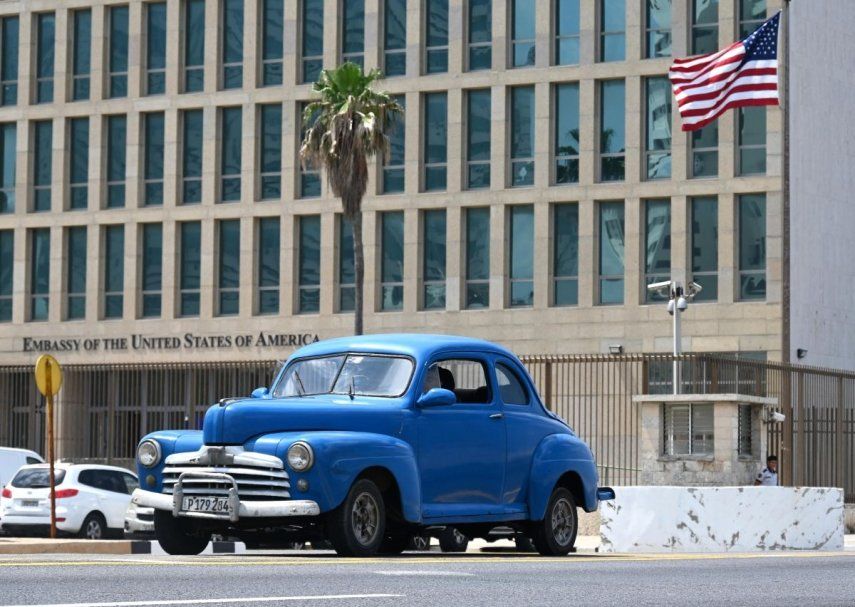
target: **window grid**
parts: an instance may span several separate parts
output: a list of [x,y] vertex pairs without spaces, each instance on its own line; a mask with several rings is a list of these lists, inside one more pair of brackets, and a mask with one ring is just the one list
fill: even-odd
[[157,318],[161,316],[162,300],[163,238],[162,224],[158,223],[142,224],[142,255],[141,278],[141,295],[142,301],[141,318]]
[[235,202],[240,200],[241,196],[242,145],[242,107],[226,107],[220,109],[220,191],[219,202]]
[[266,217],[258,219],[257,228],[257,314],[279,314],[280,263],[280,217]]
[[553,287],[552,306],[565,306],[578,305],[578,249],[579,245],[578,224],[578,203],[561,203],[553,206]]
[[645,303],[661,302],[667,300],[667,296],[660,293],[652,293],[647,289],[647,285],[671,279],[671,222],[670,201],[666,199],[644,201],[644,210],[645,216],[644,235],[643,283],[641,287]]
[[12,213],[15,211],[16,199],[15,194],[16,172],[17,132],[17,125],[13,122],[8,123],[0,123],[0,214]]
[[282,158],[282,104],[267,104],[260,106],[259,117],[259,171],[259,191],[261,200],[272,200],[281,198],[281,190],[282,176],[281,172]]
[[103,319],[115,319],[123,317],[124,271],[124,225],[118,225],[104,226],[104,252],[102,260],[104,270],[103,307]]
[[619,305],[624,303],[625,243],[624,202],[598,202],[599,224],[599,253],[598,260],[599,286],[598,301],[600,305]]
[[429,93],[423,95],[423,152],[424,156],[423,169],[423,191],[438,191],[446,189],[447,171],[447,93]]
[[108,94],[108,98],[115,98],[126,97],[128,93],[128,37],[129,33],[128,26],[128,6],[109,6],[109,35]]
[[600,122],[599,142],[600,158],[600,181],[624,181],[625,174],[625,80],[607,80],[600,82],[599,110]]
[[555,0],[554,29],[555,29],[554,54],[553,62],[557,65],[575,65],[579,63],[580,28],[580,13],[579,0]]
[[319,197],[321,194],[321,188],[320,169],[313,164],[308,162],[303,162],[299,155],[299,145],[305,138],[307,131],[314,123],[316,119],[316,115],[311,116],[309,120],[305,120],[305,112],[308,102],[302,102],[299,106],[299,114],[298,118],[301,124],[301,129],[300,142],[298,142],[298,154],[297,163],[299,167],[299,194],[300,198],[306,198]]
[[625,0],[600,0],[599,5],[600,29],[599,42],[600,46],[598,58],[600,62],[621,61],[625,60],[626,9]]
[[554,98],[553,102],[554,120],[554,141],[555,171],[554,180],[556,184],[566,184],[577,183],[579,179],[579,87],[578,83],[554,84]]
[[533,281],[534,269],[534,210],[533,205],[514,205],[509,208],[508,217],[509,249],[508,253],[509,267],[509,294],[508,303],[510,307],[532,307],[534,302],[534,285]]
[[716,51],[718,46],[718,8],[719,0],[691,0],[692,4],[691,43],[691,51],[692,55],[712,53]]
[[319,215],[301,216],[298,221],[299,229],[298,284],[298,302],[297,309],[298,313],[318,313],[320,309],[320,255],[321,223]]
[[767,113],[765,107],[742,107],[738,109],[737,119],[738,131],[738,144],[737,171],[738,175],[761,175],[766,173],[766,133]]
[[28,321],[44,321],[48,319],[49,306],[50,272],[50,228],[37,228],[29,230],[30,240],[30,255],[28,260],[30,265],[29,316]]
[[645,167],[645,175],[648,180],[671,179],[671,101],[672,93],[670,84],[667,78],[662,77],[646,78],[646,88],[647,108],[645,124],[646,132]]
[[535,165],[534,161],[535,139],[535,91],[534,86],[520,86],[511,88],[510,102],[511,108],[511,142],[510,151],[511,187],[534,186],[534,175]]
[[718,122],[714,121],[706,126],[690,133],[691,160],[690,175],[694,178],[717,177],[718,173]]
[[713,406],[708,404],[688,404],[684,405],[663,405],[663,415],[664,419],[663,428],[663,454],[667,456],[690,455],[711,455],[714,451],[713,420]]
[[492,0],[469,0],[467,7],[468,12],[467,29],[467,67],[468,71],[487,70],[492,68]]
[[184,93],[201,92],[204,87],[204,66],[205,44],[204,40],[205,20],[205,0],[185,0],[184,7],[184,56],[183,87]]
[[179,287],[179,315],[183,317],[199,316],[200,310],[200,274],[201,252],[201,223],[197,221],[179,223],[180,251],[179,266],[180,270]]
[[17,101],[19,60],[19,18],[15,16],[0,17],[0,53],[2,53],[2,60],[0,60],[0,106],[16,105]]
[[35,99],[36,103],[52,103],[54,98],[54,71],[55,49],[55,13],[40,13],[36,17],[36,84]]
[[467,91],[467,188],[471,190],[490,187],[491,173],[491,89]]
[[404,253],[404,213],[400,211],[382,212],[380,218],[381,265],[380,270],[381,279],[380,290],[380,311],[397,311],[403,309],[403,301],[404,279],[403,275]]
[[350,62],[364,68],[364,57],[365,37],[364,33],[365,13],[364,0],[342,0],[341,5],[342,16],[341,37],[341,44],[342,52],[341,63]]
[[52,158],[52,135],[53,125],[51,120],[33,122],[34,153],[33,174],[33,196],[32,211],[37,212],[51,211]]
[[244,0],[221,0],[222,37],[221,48],[221,83],[224,90],[239,88],[243,85],[243,56]]
[[302,82],[307,83],[315,82],[319,77],[323,62],[323,48],[324,4],[323,0],[302,0],[301,25],[302,46],[301,50]]
[[670,57],[672,41],[671,26],[671,10],[672,0],[646,0],[645,23],[646,34],[645,39],[645,58],[651,58]]
[[146,17],[147,21],[146,42],[146,93],[151,96],[165,93],[166,69],[166,2],[161,2],[145,3]]
[[702,286],[702,291],[694,297],[694,302],[717,301],[718,273],[718,199],[714,197],[696,197],[690,199],[691,237],[691,260],[692,280]]
[[739,286],[738,299],[742,301],[757,300],[764,300],[766,296],[766,202],[764,194],[748,194],[739,196],[738,200]]
[[143,114],[144,159],[143,206],[158,206],[163,204],[164,186],[164,160],[165,116],[163,112]]
[[511,0],[512,22],[511,51],[512,55],[511,66],[517,67],[535,66],[536,57],[535,0]]
[[424,74],[444,73],[448,71],[449,28],[449,0],[425,0],[425,39]]
[[80,9],[73,11],[72,48],[73,55],[72,60],[72,101],[88,100],[90,96],[91,54],[91,9]]
[[202,189],[203,121],[203,109],[196,110],[183,110],[182,115],[182,180],[181,203],[186,204],[201,203]]
[[479,207],[465,209],[465,242],[466,246],[465,303],[465,309],[474,309],[489,308],[490,258],[490,207]]
[[88,183],[89,137],[89,117],[69,119],[68,133],[70,143],[69,148],[69,208],[73,210],[85,210],[88,205]]
[[106,146],[108,151],[107,160],[107,189],[106,208],[121,208],[125,206],[126,171],[126,116],[122,115],[106,116]]
[[87,228],[83,226],[66,228],[67,265],[66,282],[66,311],[65,315],[67,320],[76,320],[85,318],[87,258]]
[[[401,193],[405,191],[405,113],[388,119],[387,132],[389,140],[389,149],[384,159],[382,171],[382,190],[384,194]],[[403,108],[406,106],[404,94],[393,97],[395,102]]]
[[284,7],[283,0],[263,0],[262,31],[262,86],[269,86],[281,85],[283,81],[284,35]]
[[446,305],[446,210],[429,210],[422,213],[423,247],[422,283],[422,308],[426,310],[445,309]]
[[384,0],[383,25],[384,29],[383,64],[385,77],[402,76],[406,74],[406,0]]
[[739,19],[739,39],[745,38],[755,31],[766,20],[767,14],[767,0],[739,0]]
[[231,316],[239,314],[240,276],[240,219],[220,220],[218,224],[218,238],[217,309],[218,316]]
[[14,230],[0,230],[0,323],[5,322],[9,322],[12,320],[13,298],[14,254]]

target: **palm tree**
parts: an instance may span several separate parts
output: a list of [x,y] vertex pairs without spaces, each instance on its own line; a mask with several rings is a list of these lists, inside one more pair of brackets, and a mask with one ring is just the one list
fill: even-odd
[[355,284],[355,317],[354,334],[363,334],[363,301],[364,261],[361,206],[368,184],[368,159],[376,155],[386,155],[389,144],[386,132],[393,119],[403,113],[403,109],[387,93],[373,90],[371,86],[381,75],[380,70],[373,70],[366,74],[355,64],[348,62],[333,70],[323,70],[312,90],[320,96],[305,107],[302,124],[308,125],[300,151],[303,163],[325,167],[327,179],[334,195],[341,199],[344,215],[351,225],[353,236]]

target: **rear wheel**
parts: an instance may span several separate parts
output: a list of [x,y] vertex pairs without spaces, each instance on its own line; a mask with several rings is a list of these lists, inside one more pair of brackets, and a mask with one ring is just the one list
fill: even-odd
[[570,491],[562,486],[554,490],[547,506],[544,520],[533,522],[531,538],[537,551],[542,555],[549,556],[562,556],[567,554],[572,550],[575,543],[578,527],[578,518],[575,501]]
[[439,541],[440,547],[443,552],[465,552],[468,546],[469,539],[464,535],[455,527],[447,527],[439,534]]
[[210,535],[205,535],[197,532],[190,521],[172,516],[171,512],[156,509],[154,513],[155,535],[160,545],[170,555],[196,555],[201,553],[210,541]]
[[383,498],[376,484],[368,479],[362,479],[354,483],[343,503],[330,514],[327,520],[329,538],[337,553],[342,556],[366,557],[375,555],[379,551],[385,537],[386,518]]
[[100,513],[94,512],[86,516],[79,532],[80,538],[96,540],[104,539],[108,536],[108,531],[105,519]]

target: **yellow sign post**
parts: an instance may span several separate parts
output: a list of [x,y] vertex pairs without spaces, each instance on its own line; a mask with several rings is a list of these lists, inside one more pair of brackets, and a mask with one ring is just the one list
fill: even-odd
[[58,392],[62,383],[62,375],[59,363],[51,355],[41,355],[37,360],[35,366],[35,378],[38,389],[46,398],[47,404],[46,411],[49,467],[51,514],[51,521],[50,538],[55,539],[56,535],[55,478],[54,427],[53,398]]

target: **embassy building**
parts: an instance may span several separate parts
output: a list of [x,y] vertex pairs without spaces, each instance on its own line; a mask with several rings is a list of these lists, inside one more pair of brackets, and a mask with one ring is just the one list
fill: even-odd
[[[389,156],[373,162],[364,206],[366,331],[444,332],[494,339],[522,354],[669,352],[672,320],[645,285],[670,278],[699,283],[704,289],[683,316],[683,348],[695,352],[744,352],[770,360],[795,359],[797,349],[808,350],[806,362],[848,368],[855,362],[852,298],[823,280],[835,259],[842,286],[855,271],[838,233],[854,219],[842,189],[855,159],[843,112],[826,111],[832,94],[813,53],[828,65],[853,55],[848,32],[855,19],[850,3],[794,3],[791,12],[791,155],[785,158],[785,111],[778,107],[737,108],[696,133],[683,133],[666,74],[673,57],[711,52],[745,36],[783,6],[780,0],[0,0],[0,365],[30,365],[38,353],[52,353],[65,365],[212,364],[282,359],[302,344],[352,332],[354,291],[351,234],[322,171],[300,163],[301,115],[320,70],[350,61],[385,72],[379,84],[405,107],[405,116],[391,127]],[[836,102],[851,108],[853,82],[836,79]]]

